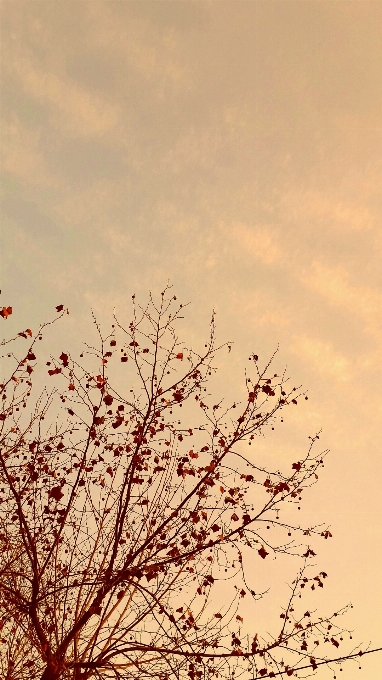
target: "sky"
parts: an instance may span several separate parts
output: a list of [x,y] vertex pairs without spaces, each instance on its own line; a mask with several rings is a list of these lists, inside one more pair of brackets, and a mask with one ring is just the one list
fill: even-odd
[[[220,385],[240,394],[248,352],[255,350],[264,361],[279,347],[276,363],[309,391],[309,401],[285,416],[285,428],[258,445],[287,460],[306,451],[309,437],[322,427],[321,446],[332,450],[322,477],[306,509],[332,525],[333,539],[320,546],[319,563],[331,576],[321,606],[355,605],[349,619],[357,640],[381,646],[382,634],[380,565],[382,561],[381,497],[382,245],[382,2],[365,0],[153,0],[55,0],[6,0],[1,3],[1,150],[2,154],[1,243],[1,305],[14,306],[7,328],[31,327],[50,317],[56,304],[66,304],[71,311],[60,339],[67,346],[88,339],[92,332],[91,308],[101,323],[108,323],[112,309],[128,319],[132,293],[144,302],[150,290],[158,294],[169,280],[181,301],[190,302],[183,330],[193,343],[204,342],[212,309],[216,310],[218,339],[233,341],[233,351],[222,359]],[[379,679],[382,655],[372,655],[362,660],[363,675],[354,664],[344,667],[343,678]]]

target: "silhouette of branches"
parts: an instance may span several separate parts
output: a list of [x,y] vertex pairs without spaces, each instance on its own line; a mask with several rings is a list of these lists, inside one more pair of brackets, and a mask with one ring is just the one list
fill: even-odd
[[[321,617],[302,605],[304,592],[322,589],[327,575],[309,566],[314,553],[308,538],[316,534],[326,539],[331,536],[328,526],[306,526],[284,519],[286,507],[299,506],[303,495],[316,481],[326,453],[316,453],[316,435],[299,461],[289,461],[284,472],[257,465],[255,454],[242,452],[291,405],[295,405],[306,396],[284,376],[272,373],[273,358],[263,367],[253,353],[245,377],[245,398],[239,403],[214,402],[207,391],[217,354],[231,345],[216,346],[214,316],[203,352],[185,346],[175,331],[184,309],[167,287],[157,303],[152,296],[144,308],[133,299],[133,320],[125,327],[116,317],[109,334],[104,336],[95,318],[99,344],[90,346],[76,359],[67,349],[44,366],[44,388],[38,393],[32,382],[38,370],[39,341],[52,323],[62,320],[66,310],[59,304],[55,320],[42,326],[34,337],[30,328],[3,344],[5,373],[0,389],[2,397],[0,420],[0,532],[1,610],[0,673],[3,680],[156,679],[160,680],[240,677],[269,678],[281,675],[299,677],[299,670],[313,672],[321,665],[359,657],[359,648],[333,658],[348,633],[339,622],[346,609]],[[245,624],[239,611],[244,598],[253,598],[253,608],[265,593],[256,593],[243,556],[243,547],[250,548],[260,565],[273,554],[290,554],[301,560],[287,603],[281,611],[276,633],[269,635]],[[234,597],[227,600],[225,582],[229,580]],[[13,311],[5,308],[4,319]]]

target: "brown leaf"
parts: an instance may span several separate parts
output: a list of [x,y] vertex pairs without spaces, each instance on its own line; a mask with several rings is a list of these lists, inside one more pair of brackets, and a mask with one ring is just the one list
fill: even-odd
[[62,372],[62,369],[57,367],[57,368],[49,370],[48,369],[48,374],[51,376],[58,374]]
[[65,368],[66,367],[68,366],[68,354],[67,354],[63,352],[62,353],[59,358],[60,358]]
[[61,499],[64,495],[61,490],[61,487],[55,487],[50,490],[48,495],[52,498],[57,501],[57,502],[61,500]]
[[258,551],[258,554],[263,558],[261,559],[265,559],[268,554],[269,554],[265,549],[263,545]]

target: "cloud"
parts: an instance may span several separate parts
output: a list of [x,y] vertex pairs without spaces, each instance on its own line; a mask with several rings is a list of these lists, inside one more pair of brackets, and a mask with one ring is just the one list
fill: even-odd
[[343,266],[333,267],[329,267],[317,261],[312,263],[310,270],[304,273],[301,279],[304,284],[317,292],[325,298],[331,304],[346,309],[349,313],[354,314],[363,319],[366,324],[365,330],[371,331],[380,328],[382,317],[382,295],[379,291],[363,286],[351,284],[349,273]]
[[57,186],[57,182],[52,174],[47,167],[44,155],[40,148],[40,139],[41,135],[39,130],[33,129],[21,122],[17,115],[13,115],[10,122],[2,121],[2,141],[3,167],[4,171],[20,179],[28,184],[46,186]]
[[241,222],[237,222],[232,225],[223,227],[224,231],[234,240],[235,244],[243,249],[251,256],[267,265],[270,265],[281,262],[282,257],[281,249],[277,243],[274,235],[268,226],[262,225],[255,225],[251,227]]
[[221,172],[224,168],[232,166],[232,152],[235,141],[234,133],[226,122],[220,121],[213,125],[209,125],[201,129],[197,129],[190,127],[184,134],[180,135],[171,149],[163,157],[162,164],[165,169],[169,169],[174,174],[184,173],[185,171],[190,172],[190,167],[196,170],[201,169],[205,171]]
[[302,191],[298,189],[294,189],[288,191],[282,198],[284,209],[290,219],[296,221],[310,224],[313,221],[320,226],[326,226],[331,229],[334,227],[338,229],[348,229],[356,231],[365,231],[374,228],[376,224],[376,216],[365,206],[361,204],[359,200],[353,200],[347,195],[345,200],[341,200],[338,195],[331,196],[326,192],[314,191],[312,190]]
[[320,374],[330,376],[342,382],[350,380],[353,376],[353,370],[351,362],[343,355],[335,351],[331,343],[323,341],[317,338],[311,337],[305,334],[292,336],[291,351],[301,357],[310,364],[313,369]]
[[89,29],[89,38],[93,46],[106,53],[110,57],[113,53],[118,55],[120,63],[124,63],[142,78],[153,86],[155,95],[162,99],[166,89],[174,87],[183,91],[190,88],[191,82],[188,63],[186,59],[182,59],[183,53],[182,44],[173,28],[166,26],[159,30],[157,26],[152,26],[150,22],[129,12],[128,7],[116,8],[115,4],[95,3],[86,3],[86,10],[88,14],[87,22]]
[[95,227],[102,226],[105,230],[105,235],[109,236],[109,225],[120,207],[124,184],[125,183],[103,178],[93,182],[89,187],[75,191],[64,193],[61,199],[56,202],[53,207],[54,214],[67,224],[78,227],[90,223]]
[[30,96],[46,105],[50,108],[52,126],[57,129],[63,134],[70,137],[84,137],[101,136],[116,127],[119,117],[119,107],[109,102],[103,97],[90,92],[81,87],[71,79],[41,68],[29,58],[21,54],[13,60],[12,73],[21,83],[23,88]]

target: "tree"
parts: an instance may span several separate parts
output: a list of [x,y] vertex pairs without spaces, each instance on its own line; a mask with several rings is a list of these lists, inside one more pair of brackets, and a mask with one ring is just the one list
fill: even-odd
[[[59,304],[56,319],[42,326],[34,337],[29,328],[3,344],[6,375],[2,382],[0,478],[1,618],[0,670],[3,680],[150,679],[234,678],[249,670],[253,678],[299,675],[299,668],[312,670],[336,656],[346,631],[339,623],[340,612],[318,618],[302,604],[303,593],[323,587],[327,573],[311,571],[308,563],[315,554],[309,542],[314,533],[329,539],[330,528],[321,526],[306,527],[285,519],[286,508],[300,503],[303,493],[316,481],[325,454],[316,453],[316,435],[299,461],[289,461],[286,472],[270,470],[256,464],[255,456],[244,453],[243,443],[250,444],[289,407],[305,396],[299,389],[291,388],[285,376],[272,373],[272,359],[262,369],[257,356],[252,353],[245,379],[245,399],[229,406],[213,401],[207,391],[217,353],[230,345],[215,346],[213,317],[209,338],[201,354],[185,346],[174,330],[184,310],[167,287],[157,304],[151,296],[145,308],[133,301],[133,321],[125,328],[116,318],[106,338],[97,323],[98,347],[86,346],[86,359],[72,357],[67,347],[43,369],[46,386],[37,393],[32,381],[38,374],[39,341],[52,323],[62,320],[66,310]],[[252,597],[254,606],[264,595],[255,592],[242,555],[245,547],[252,550],[261,564],[274,553],[300,555],[301,564],[272,635],[261,635],[261,630],[245,628],[239,604]],[[235,594],[232,601],[216,600],[213,594],[229,576]],[[340,658],[359,656],[358,648]],[[9,306],[1,314],[5,319],[13,312]]]

